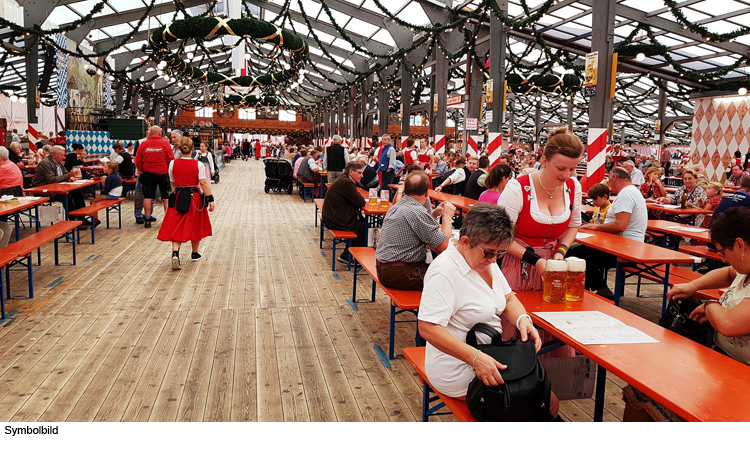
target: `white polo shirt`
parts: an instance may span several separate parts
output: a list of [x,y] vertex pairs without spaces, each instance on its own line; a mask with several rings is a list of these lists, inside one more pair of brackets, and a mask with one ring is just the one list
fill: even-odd
[[[445,327],[451,334],[462,342],[465,342],[467,333],[476,323],[486,323],[501,332],[501,316],[506,306],[506,296],[513,292],[496,263],[489,266],[494,284],[491,289],[478,273],[470,267],[454,245],[450,244],[447,249],[432,262],[426,273],[419,311],[418,319]],[[473,367],[439,350],[428,343],[426,349],[426,375],[435,389],[452,397],[460,397],[466,395],[468,385],[475,375]],[[477,334],[479,343],[488,343],[489,339],[483,334]]]

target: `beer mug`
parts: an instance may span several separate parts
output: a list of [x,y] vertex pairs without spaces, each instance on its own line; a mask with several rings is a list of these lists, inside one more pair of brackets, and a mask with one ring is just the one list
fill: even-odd
[[380,206],[387,209],[389,207],[390,191],[390,190],[383,189],[380,194]]
[[372,210],[373,209],[377,207],[378,199],[378,189],[376,188],[370,188],[369,191],[369,206]]
[[566,287],[566,301],[573,302],[582,301],[584,297],[586,270],[586,261],[582,259],[574,257],[565,258],[568,264],[567,268]]
[[546,265],[544,277],[543,300],[552,303],[564,303],[566,298],[566,281],[568,265],[566,261],[560,260],[548,259]]

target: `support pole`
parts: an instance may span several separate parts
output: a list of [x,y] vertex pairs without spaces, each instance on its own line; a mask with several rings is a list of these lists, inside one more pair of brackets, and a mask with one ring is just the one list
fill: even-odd
[[389,92],[382,84],[378,90],[378,120],[379,128],[378,137],[388,133],[389,115]]
[[598,52],[598,76],[595,95],[590,99],[589,108],[589,128],[609,128],[612,121],[613,105],[613,100],[610,96],[611,77],[617,75],[612,73],[613,52],[616,0],[599,0],[594,3],[592,10],[592,52]]
[[[502,133],[503,115],[505,106],[503,103],[504,93],[507,34],[502,23],[494,14],[490,14],[490,31],[491,35],[490,48],[490,67],[489,78],[493,80],[492,120],[488,125],[489,132],[496,133]],[[496,0],[497,4],[504,14],[508,14],[508,0]]]
[[666,125],[666,116],[667,96],[667,92],[661,89],[660,88],[659,93],[658,118],[660,122],[659,140],[658,142],[660,146],[663,146],[665,142]]
[[401,108],[402,112],[401,123],[401,137],[402,141],[410,136],[410,122],[412,99],[411,100],[412,86],[412,74],[405,69],[402,64],[401,73]]
[[[446,55],[439,49],[435,49],[435,61],[434,72],[432,78],[432,85],[430,107],[430,115],[431,119],[430,123],[431,137],[438,135],[446,135],[447,94],[448,70],[448,65]],[[437,97],[437,112],[434,107],[436,95]]]

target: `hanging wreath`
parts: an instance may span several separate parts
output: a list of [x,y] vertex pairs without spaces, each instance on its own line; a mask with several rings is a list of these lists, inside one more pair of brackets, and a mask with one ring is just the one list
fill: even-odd
[[[154,58],[159,61],[165,61],[171,72],[189,77],[195,80],[229,86],[241,86],[245,87],[274,85],[287,80],[300,78],[299,72],[307,60],[309,48],[306,42],[298,35],[289,31],[283,30],[274,24],[253,18],[232,19],[220,17],[192,17],[187,19],[175,21],[156,29],[149,38],[150,45],[154,51]],[[248,37],[258,41],[272,43],[283,50],[289,50],[289,68],[258,76],[231,76],[221,73],[202,70],[184,61],[180,56],[169,49],[169,43],[192,38],[197,41],[209,40],[224,35]]]
[[580,78],[573,74],[557,75],[552,74],[542,75],[535,74],[529,75],[522,75],[510,73],[506,77],[508,88],[511,92],[518,94],[527,94],[536,91],[541,91],[549,93],[564,94],[570,94],[581,88],[581,82]]

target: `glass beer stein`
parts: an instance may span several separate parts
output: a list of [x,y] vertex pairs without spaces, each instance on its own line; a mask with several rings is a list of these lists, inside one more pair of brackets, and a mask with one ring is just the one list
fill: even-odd
[[574,257],[565,258],[567,262],[566,291],[566,301],[573,302],[582,301],[584,296],[586,272],[586,261],[582,259]]
[[376,188],[373,188],[369,189],[369,207],[372,209],[376,208],[378,203],[378,189]]
[[543,297],[544,301],[552,303],[564,303],[566,298],[566,278],[568,265],[566,261],[550,259],[547,262],[544,276]]

